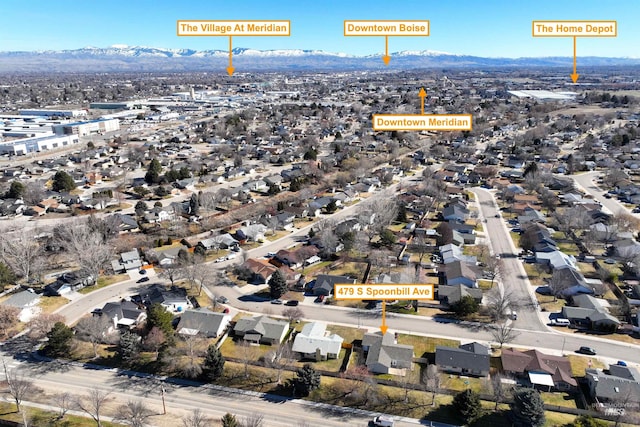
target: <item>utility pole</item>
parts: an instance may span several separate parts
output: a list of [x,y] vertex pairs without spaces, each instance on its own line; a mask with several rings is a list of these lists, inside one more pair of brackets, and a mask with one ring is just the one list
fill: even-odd
[[163,415],[167,414],[166,413],[165,395],[165,387],[163,386],[161,386],[161,393],[163,409]]

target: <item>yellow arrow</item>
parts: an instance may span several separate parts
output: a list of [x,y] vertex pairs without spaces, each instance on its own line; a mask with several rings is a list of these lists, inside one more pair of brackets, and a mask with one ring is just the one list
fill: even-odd
[[423,87],[421,88],[418,95],[421,99],[421,114],[424,115],[424,108],[425,98],[427,94]]
[[388,36],[385,36],[385,54],[382,58],[386,66],[387,65],[388,65],[391,58],[390,57],[388,54]]
[[232,76],[234,72],[235,68],[233,67],[232,56],[232,36],[229,36],[229,65],[226,69],[228,73],[229,76]]
[[384,300],[382,300],[382,323],[380,328],[383,335],[387,333],[388,327],[386,324],[386,301]]
[[573,36],[573,73],[571,74],[571,78],[574,84],[576,83],[579,77],[579,74],[577,74],[576,69],[576,60],[577,62],[576,55],[576,51],[577,37]]

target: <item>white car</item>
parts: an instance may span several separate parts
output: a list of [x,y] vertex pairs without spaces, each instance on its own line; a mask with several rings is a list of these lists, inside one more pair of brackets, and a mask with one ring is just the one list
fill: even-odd
[[216,263],[218,263],[226,261],[227,258],[223,257],[220,257],[216,259],[215,262]]
[[233,259],[237,257],[237,254],[235,253],[231,253],[225,258],[228,260],[229,260]]

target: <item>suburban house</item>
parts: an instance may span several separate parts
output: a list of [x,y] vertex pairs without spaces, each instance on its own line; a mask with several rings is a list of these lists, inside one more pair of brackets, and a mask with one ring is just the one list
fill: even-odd
[[289,322],[283,321],[275,320],[265,316],[259,316],[255,317],[244,317],[238,320],[233,330],[235,336],[241,338],[245,341],[257,344],[269,344],[271,345],[281,343],[289,330]]
[[470,375],[482,377],[489,375],[490,363],[490,348],[476,342],[461,345],[457,348],[451,347],[437,346],[435,354],[435,364],[444,371],[448,372],[452,372],[464,375]]
[[193,307],[188,297],[185,289],[173,286],[169,289],[167,289],[161,285],[154,285],[149,290],[142,298],[145,304],[151,305],[156,303],[161,305],[168,311],[172,313],[177,313],[182,312]]
[[443,260],[442,264],[450,264],[457,261],[461,261],[469,264],[476,265],[477,259],[475,256],[465,255],[461,247],[452,243],[438,247]]
[[146,312],[133,302],[128,300],[123,300],[119,302],[110,302],[105,304],[103,308],[94,311],[94,315],[103,316],[110,320],[111,324],[109,328],[109,332],[114,332],[121,328],[129,329],[143,323],[147,316]]
[[459,204],[451,204],[444,208],[442,212],[442,216],[444,220],[448,221],[452,221],[463,222],[468,218],[469,212],[466,208]]
[[355,284],[356,280],[346,276],[326,275],[318,275],[315,280],[315,283],[312,290],[314,295],[318,296],[321,295],[327,296],[332,294],[334,289],[335,284]]
[[186,335],[195,335],[199,334],[209,338],[216,338],[222,335],[231,321],[231,317],[227,314],[214,312],[205,308],[200,308],[196,309],[186,309],[181,315],[176,330],[179,334]]
[[437,287],[437,298],[440,302],[442,304],[449,306],[459,301],[466,296],[471,296],[476,302],[480,303],[483,296],[483,291],[478,288],[470,288],[462,284],[448,286],[445,285]]
[[38,306],[41,296],[31,291],[23,290],[12,295],[1,304],[5,306],[15,307],[20,310],[18,317],[21,322],[27,322],[40,311]]
[[298,268],[306,265],[306,261],[315,256],[320,252],[315,246],[310,245],[308,246],[303,246],[292,251],[285,249],[279,250],[271,261],[271,263],[275,265],[282,264],[286,265],[291,268]]
[[596,401],[601,405],[605,403],[631,404],[636,405],[640,404],[640,374],[636,368],[632,367],[617,365],[609,365],[608,374],[599,369],[586,369],[585,376],[591,396]]
[[142,265],[142,261],[139,254],[138,250],[135,248],[130,251],[126,252],[122,252],[120,255],[120,260],[112,261],[112,267],[115,273],[120,273],[127,272],[127,271],[139,269]]
[[343,338],[338,335],[326,331],[327,324],[323,322],[312,322],[305,325],[300,333],[295,336],[294,342],[292,347],[292,351],[300,354],[301,358],[311,359],[318,361],[337,358],[343,343]]
[[44,296],[62,296],[68,294],[69,292],[76,291],[85,287],[95,284],[95,279],[90,275],[82,275],[77,272],[67,272],[69,273],[64,273],[57,278],[56,282],[46,285],[44,289]]
[[477,279],[477,273],[473,270],[469,264],[459,261],[455,261],[446,265],[445,285],[451,286],[461,284],[470,288],[478,288]]
[[609,304],[606,300],[596,298],[590,295],[582,294],[584,295],[574,295],[571,299],[574,306],[563,306],[562,311],[562,317],[568,319],[574,324],[595,330],[608,331],[615,331],[621,322],[615,317],[610,314],[608,308]]
[[[557,250],[552,251],[544,252],[539,251],[535,253],[535,259],[536,263],[544,265],[551,270],[557,270],[565,268],[569,268],[577,270],[576,259],[571,255],[565,254],[564,252]],[[580,273],[577,274],[581,275]]]
[[413,352],[413,346],[397,344],[394,334],[390,333],[383,334],[380,332],[365,334],[362,341],[362,346],[363,350],[366,355],[366,365],[370,372],[376,373],[398,375],[405,376],[407,369],[412,370]]
[[587,282],[583,275],[575,269],[567,266],[556,269],[553,271],[553,275],[550,282],[559,285],[559,292],[557,292],[561,297],[566,298],[573,297],[582,294],[594,294],[594,290]]
[[535,349],[521,352],[503,348],[501,356],[502,366],[505,373],[508,373],[526,380],[534,386],[546,387],[549,391],[552,387],[559,390],[569,390],[577,387],[577,382],[572,376],[570,362],[566,357],[547,355]]
[[251,272],[251,278],[248,282],[259,284],[267,283],[271,277],[277,269],[275,266],[266,261],[249,258],[245,262],[242,266]]

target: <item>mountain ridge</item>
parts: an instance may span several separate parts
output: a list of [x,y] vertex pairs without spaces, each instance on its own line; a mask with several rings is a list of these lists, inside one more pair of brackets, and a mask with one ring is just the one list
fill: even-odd
[[[390,53],[391,61],[387,68],[382,61],[382,54],[357,55],[319,50],[291,49],[262,50],[240,47],[232,49],[234,65],[238,71],[326,70],[392,70],[452,67],[480,68],[485,67],[571,67],[574,58],[553,56],[545,57],[485,57],[428,50],[407,50]],[[228,60],[229,52],[225,50],[215,50],[176,49],[116,44],[105,48],[91,46],[78,49],[26,51],[0,51],[0,72],[31,72],[47,70],[55,72],[100,71],[224,71]],[[583,56],[578,58],[578,67],[609,66],[640,66],[640,58]]]

